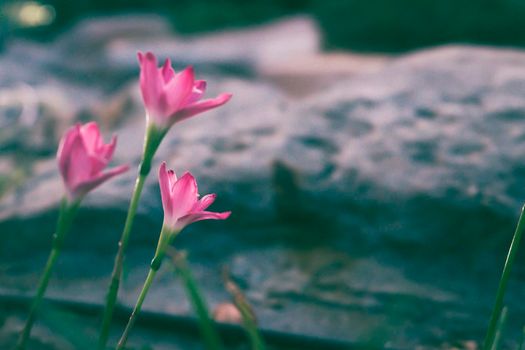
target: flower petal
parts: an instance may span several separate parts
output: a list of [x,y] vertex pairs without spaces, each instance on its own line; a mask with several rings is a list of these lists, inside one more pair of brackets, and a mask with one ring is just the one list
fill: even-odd
[[166,164],[164,161],[159,168],[159,182],[160,190],[165,219],[168,223],[173,221],[171,216],[172,210],[172,205],[173,205],[171,197],[171,188],[169,172],[166,168]]
[[177,177],[174,171],[172,170],[168,170],[168,174],[170,186],[169,188],[171,189],[177,180]]
[[172,218],[178,218],[188,214],[194,205],[197,201],[198,197],[198,191],[197,184],[195,179],[191,173],[187,172],[181,178],[176,181],[171,190],[171,196],[173,203],[172,214]]
[[157,66],[157,59],[151,52],[147,52],[145,55],[140,52],[139,51],[138,56],[141,68],[140,73],[140,86],[144,103],[148,111],[155,113],[157,109],[157,100],[162,88],[161,74]]
[[63,178],[65,182],[68,182],[67,178],[68,176],[68,169],[70,165],[70,159],[69,155],[71,152],[71,148],[76,139],[80,137],[80,124],[77,124],[66,131],[65,135],[64,135],[60,141],[57,153],[57,159],[59,167],[59,171]]
[[78,184],[87,180],[91,177],[94,163],[90,156],[79,133],[79,136],[74,139],[70,146],[69,152],[67,156],[68,159],[68,163],[64,179],[67,187],[72,193],[74,188],[78,186]]
[[208,99],[192,104],[176,113],[174,117],[172,117],[170,123],[178,122],[211,109],[215,108],[224,104],[230,100],[233,94],[225,93],[213,99]]
[[182,230],[186,226],[192,223],[203,220],[210,220],[208,219],[217,220],[225,220],[231,215],[231,211],[218,213],[216,212],[211,212],[203,211],[189,214],[180,218],[177,222],[176,226],[176,230]]
[[207,85],[206,81],[202,80],[196,80],[194,84],[191,95],[189,97],[187,101],[186,100],[187,105],[191,104],[199,100],[204,94],[206,90]]
[[99,128],[96,122],[90,122],[80,127],[80,134],[86,148],[89,152],[95,152],[103,143],[100,133]]
[[162,68],[162,75],[165,84],[169,83],[175,76],[175,72],[171,65],[171,60],[168,58],[167,58]]
[[77,198],[84,195],[95,188],[111,178],[125,172],[129,169],[129,165],[120,165],[122,166],[115,167],[110,169],[104,173],[101,173],[97,176],[93,178],[88,179],[79,183],[73,188],[71,193],[74,198]]
[[215,200],[216,198],[216,194],[209,194],[204,196],[197,202],[196,202],[191,210],[191,212],[198,212],[203,211],[209,207]]
[[111,140],[109,144],[102,144],[102,145],[99,151],[102,157],[108,162],[112,158],[117,142],[117,136],[113,135]]
[[169,111],[168,115],[171,115],[175,113],[180,109],[184,107],[193,90],[194,82],[194,72],[192,66],[189,66],[181,72],[175,75],[175,76],[169,83],[165,88],[166,95],[169,106]]
[[117,139],[115,135],[112,138],[111,142],[108,144],[104,144],[98,125],[94,122],[91,122],[84,125],[80,128],[80,134],[85,147],[92,162],[91,170],[91,174],[97,174],[104,169],[111,159],[116,146]]

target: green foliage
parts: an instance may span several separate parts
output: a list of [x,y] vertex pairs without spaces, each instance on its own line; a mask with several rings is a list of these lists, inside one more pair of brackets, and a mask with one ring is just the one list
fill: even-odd
[[216,330],[213,322],[206,302],[189,267],[188,267],[185,253],[178,253],[173,249],[168,249],[168,254],[171,258],[176,271],[181,278],[187,295],[198,318],[200,331],[207,350],[223,350],[224,346],[220,337]]
[[251,344],[251,350],[266,350],[266,344],[259,331],[255,313],[248,301],[238,286],[233,281],[230,277],[229,272],[226,268],[223,272],[223,277],[226,289],[230,294],[236,307],[239,311],[241,315],[243,325],[246,331]]
[[65,340],[72,345],[75,349],[82,350],[91,350],[95,348],[95,335],[90,328],[85,326],[83,317],[69,312],[63,311],[58,308],[55,308],[51,306],[46,306],[40,315],[42,320],[43,321]]
[[522,20],[525,15],[525,2],[514,0],[443,0],[439,1],[431,0],[333,0],[329,1],[315,0],[313,10],[325,33],[326,44],[330,47],[340,47],[371,51],[397,51],[452,42],[484,43],[502,45],[517,45],[521,46],[525,44],[525,27]]
[[245,1],[239,0],[200,0],[196,1],[192,0],[177,1],[177,5],[170,9],[170,14],[176,29],[181,32],[187,32],[206,31],[228,27],[235,27],[264,22],[269,19],[303,10],[307,10],[308,1],[290,0],[272,0],[268,1],[262,0]]

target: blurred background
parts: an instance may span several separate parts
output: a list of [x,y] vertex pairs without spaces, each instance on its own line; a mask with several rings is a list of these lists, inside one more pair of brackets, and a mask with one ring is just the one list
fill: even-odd
[[[227,91],[235,96],[227,105],[174,126],[158,151],[154,170],[163,159],[179,173],[188,170],[197,176],[201,193],[218,193],[214,211],[233,210],[232,218],[224,222],[203,222],[190,226],[178,239],[175,246],[189,252],[189,262],[212,308],[229,300],[220,272],[226,266],[254,308],[272,348],[279,349],[453,349],[478,349],[486,329],[502,265],[525,194],[525,5],[523,0],[329,0],[236,0],[28,1],[2,0],[0,12],[0,348],[10,347],[23,323],[27,301],[32,294],[47,257],[62,190],[54,157],[61,134],[74,123],[98,120],[107,139],[115,132],[119,138],[115,163],[138,164],[144,130],[144,111],[138,86],[137,51],[153,51],[160,59],[171,58],[177,70],[193,64],[198,78],[208,80],[208,98]],[[132,171],[91,193],[84,202],[50,285],[49,296],[54,299],[34,331],[33,349],[91,349],[97,335],[98,311],[103,299],[136,173]],[[165,265],[144,306],[153,315],[138,326],[130,342],[135,348],[172,349],[200,349],[198,332],[188,332],[172,319],[192,323],[192,311],[178,280]],[[145,188],[128,253],[124,285],[120,297],[124,307],[133,305],[148,268],[163,218],[155,170]],[[509,318],[503,340],[504,348],[517,348],[525,318],[525,271],[521,252],[508,293]],[[122,331],[124,316],[115,322],[113,341]],[[241,338],[231,340],[232,348],[248,348]],[[73,303],[85,308],[62,308]]]
[[255,0],[248,3],[240,0],[191,0],[171,1],[167,0],[95,1],[82,0],[72,3],[66,0],[44,1],[38,2],[5,0],[2,13],[9,30],[32,37],[49,38],[66,29],[80,19],[93,16],[123,13],[156,13],[165,16],[171,27],[179,33],[190,34],[258,24],[282,17],[297,14],[307,14],[316,20],[323,35],[323,46],[330,49],[339,48],[363,51],[397,52],[452,42],[463,42],[523,46],[525,38],[525,32],[521,20],[525,12],[525,4],[519,0],[444,1],[422,0],[402,0],[394,3],[386,0],[363,1],[357,0],[273,0],[269,1]]

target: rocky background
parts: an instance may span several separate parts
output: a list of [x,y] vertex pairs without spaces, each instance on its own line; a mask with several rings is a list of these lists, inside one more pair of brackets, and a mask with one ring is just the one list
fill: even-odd
[[[399,55],[323,53],[320,30],[312,18],[300,16],[249,28],[198,35],[176,35],[163,17],[126,15],[83,20],[47,43],[19,39],[6,42],[0,57],[0,296],[31,295],[46,258],[62,191],[54,156],[61,133],[76,121],[98,120],[107,136],[117,132],[119,139],[115,163],[138,164],[145,121],[138,86],[137,50],[151,50],[163,57],[171,57],[178,68],[193,63],[199,76],[209,81],[210,96],[223,91],[233,92],[234,99],[224,107],[174,126],[155,158],[165,161],[179,173],[190,169],[199,179],[200,193],[217,192],[215,209],[234,211],[227,222],[203,222],[191,226],[177,239],[176,246],[189,252],[190,263],[212,307],[227,300],[220,271],[226,265],[255,308],[262,329],[356,344],[361,348],[424,349],[477,348],[486,329],[502,264],[525,192],[525,54],[519,50],[460,45],[442,46]],[[57,267],[48,295],[56,299],[101,304],[136,173],[132,170],[125,176],[109,182],[87,197]],[[163,215],[156,176],[152,172],[141,202],[130,245],[121,300],[126,306],[134,303],[156,243]],[[178,280],[165,265],[145,304],[145,309],[172,315],[192,314]],[[504,345],[516,348],[524,321],[523,291],[525,270],[518,264],[508,293],[509,319]],[[35,330],[35,349],[74,349],[79,348],[53,319],[51,310]],[[198,347],[173,330],[161,334],[138,328],[131,342],[136,346],[151,345],[157,349]],[[24,313],[0,308],[0,342],[9,348],[24,320]],[[97,323],[79,326],[87,342],[95,340]],[[68,326],[83,322],[69,321]]]

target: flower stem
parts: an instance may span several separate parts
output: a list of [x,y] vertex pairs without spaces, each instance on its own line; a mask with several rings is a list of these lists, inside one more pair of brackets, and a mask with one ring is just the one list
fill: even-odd
[[64,239],[70,227],[76,212],[81,201],[77,201],[70,205],[66,200],[62,200],[59,216],[57,224],[57,229],[53,237],[52,249],[49,256],[38,286],[37,292],[24,327],[16,346],[16,350],[21,350],[25,349],[31,332],[32,327],[35,321],[49,282],[53,268],[60,253]]
[[198,317],[200,330],[207,348],[209,350],[220,350],[225,349],[217,332],[209,315],[210,315],[207,305],[187,264],[184,254],[177,253],[175,250],[169,250],[168,252],[178,273],[181,277],[187,294]]
[[244,326],[249,336],[252,346],[252,350],[266,350],[266,345],[257,328],[257,325],[253,319],[249,307],[243,302],[237,302],[236,304],[242,316]]
[[495,304],[492,313],[487,332],[483,346],[483,350],[489,350],[492,348],[495,338],[498,326],[498,321],[502,312],[505,293],[510,275],[511,269],[516,257],[523,232],[525,231],[525,205],[521,211],[517,226],[510,246],[503,270],[497,291]]
[[150,264],[150,269],[134,309],[123,334],[119,341],[116,349],[123,349],[125,346],[130,332],[141,309],[144,300],[152,283],[156,273],[160,268],[169,245],[178,233],[173,231],[167,226],[163,226],[161,230],[157,247],[153,258]]
[[131,329],[135,323],[137,315],[139,314],[143,303],[146,296],[155,276],[157,271],[152,268],[150,268],[149,272],[143,286],[134,309],[132,313],[122,336],[118,343],[116,350],[124,349]]
[[523,326],[521,335],[520,344],[518,350],[524,350],[525,348],[525,326],[524,328]]
[[118,249],[111,277],[111,281],[108,289],[98,345],[99,350],[105,349],[109,336],[110,327],[117,299],[123,267],[123,262],[125,253],[129,240],[130,234],[145,181],[151,169],[151,163],[155,153],[167,130],[159,130],[150,124],[146,130],[143,153],[138,176],[136,180],[126,219],[124,228],[118,245]]
[[108,339],[110,326],[117,298],[123,267],[124,254],[128,243],[133,221],[137,208],[140,196],[142,191],[146,176],[139,175],[136,182],[125,225],[121,238],[118,244],[118,251],[115,260],[111,277],[111,281],[107,295],[103,318],[102,326],[99,338],[98,349],[105,349]]
[[246,299],[237,285],[233,282],[229,276],[229,272],[225,269],[223,272],[223,277],[225,281],[227,290],[232,296],[235,305],[241,314],[243,324],[251,343],[251,350],[266,350],[265,342],[258,330],[255,314],[251,306]]
[[505,307],[503,307],[502,311],[498,320],[498,323],[494,339],[491,350],[498,350],[500,347],[500,343],[507,320],[507,315],[508,309],[505,305]]

